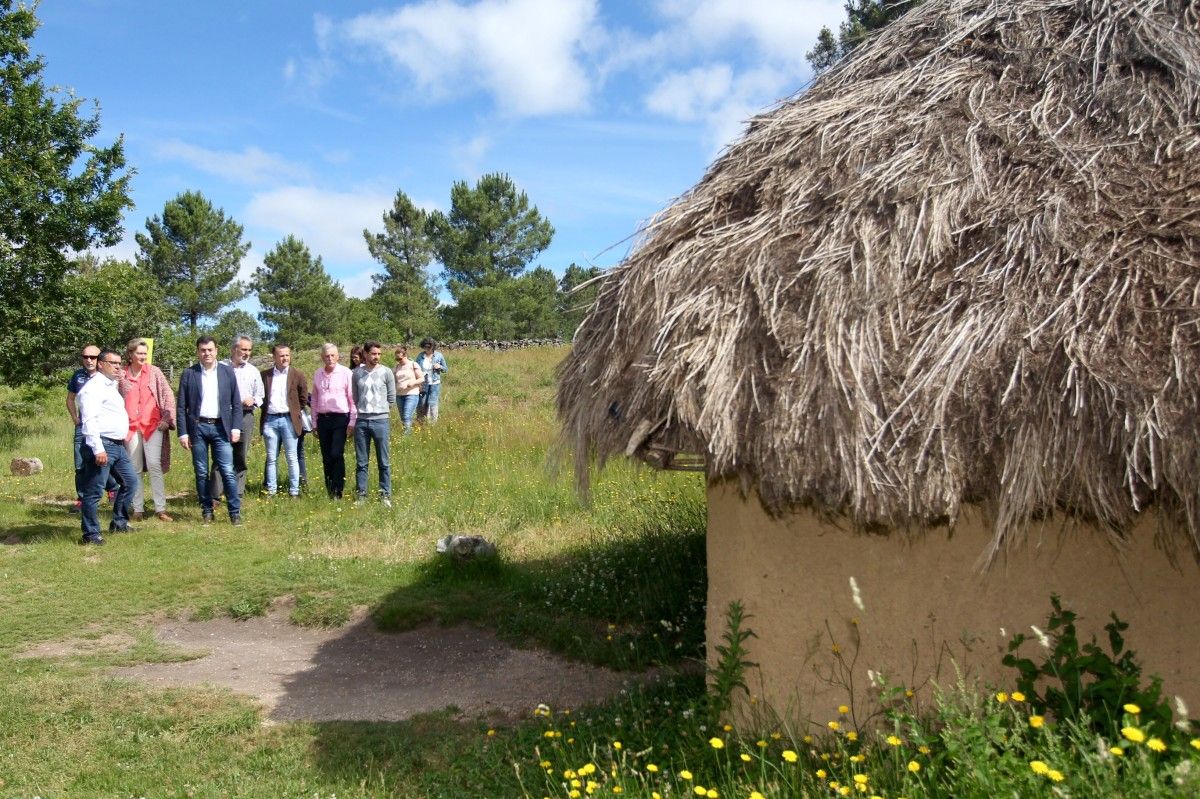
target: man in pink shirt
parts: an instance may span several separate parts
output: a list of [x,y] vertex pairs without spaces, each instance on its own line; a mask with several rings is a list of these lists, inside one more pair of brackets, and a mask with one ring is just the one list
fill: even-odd
[[339,350],[333,343],[326,343],[322,349],[322,359],[325,365],[314,373],[312,382],[311,407],[315,417],[316,427],[324,466],[325,486],[330,498],[342,499],[345,480],[345,446],[348,433],[354,429],[358,411],[353,400],[351,370],[339,364]]

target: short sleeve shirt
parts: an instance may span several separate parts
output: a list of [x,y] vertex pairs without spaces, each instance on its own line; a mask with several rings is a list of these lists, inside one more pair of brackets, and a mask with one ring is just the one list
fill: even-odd
[[[81,367],[74,372],[67,384],[67,392],[78,395],[91,376],[86,369]],[[78,400],[76,400],[76,407],[78,412]]]

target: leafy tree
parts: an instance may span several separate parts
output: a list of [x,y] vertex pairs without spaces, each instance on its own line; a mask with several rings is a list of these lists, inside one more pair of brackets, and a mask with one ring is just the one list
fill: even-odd
[[873,32],[883,27],[924,0],[847,0],[844,7],[848,18],[839,25],[839,31],[836,37],[828,27],[823,27],[818,35],[817,44],[805,56],[817,74],[828,69],[852,51]]
[[557,311],[556,297],[558,285],[552,271],[539,266],[526,275],[489,285],[463,289],[457,304],[445,308],[445,318],[452,335],[468,339],[491,339],[544,338],[557,336],[561,327],[561,318]]
[[263,332],[255,317],[245,310],[237,308],[222,313],[216,325],[212,329],[211,334],[216,340],[219,350],[223,357],[227,357],[226,348],[231,347],[235,338],[244,335],[249,336],[256,343],[263,341]]
[[[0,377],[10,384],[29,383],[46,376],[46,369],[68,363],[77,343],[71,341],[64,352],[56,352],[54,342],[62,339],[64,280],[70,268],[66,252],[120,241],[122,211],[130,205],[122,139],[105,148],[89,144],[100,130],[99,114],[81,115],[82,99],[62,95],[43,84],[44,59],[31,54],[29,43],[39,25],[33,9],[0,0],[0,283],[6,295],[0,305],[0,346],[6,355],[0,362]],[[37,362],[46,368],[31,368]]]
[[559,283],[558,310],[561,321],[559,333],[564,339],[571,339],[587,312],[595,301],[599,286],[600,268],[594,266],[585,268],[572,263],[567,268]]
[[[380,298],[373,296],[367,299],[350,297],[346,300],[338,319],[332,340],[346,344],[359,345],[369,340],[377,340],[385,344],[402,342],[406,338],[384,315]],[[349,365],[349,352],[342,352],[342,363]]]
[[342,287],[328,275],[319,256],[314,259],[308,248],[301,240],[289,235],[264,257],[263,265],[257,268],[250,284],[257,293],[263,309],[258,318],[272,327],[278,340],[294,344],[306,344],[322,340],[328,335],[341,312],[345,297]]
[[531,260],[548,247],[554,234],[554,227],[541,216],[536,206],[530,206],[527,194],[519,191],[508,175],[493,173],[482,176],[473,189],[464,181],[457,181],[451,188],[451,209],[448,215],[437,211],[429,215],[428,227],[435,251],[444,268],[450,292],[458,301],[464,289],[488,286],[519,275]]
[[140,251],[137,257],[138,265],[155,276],[163,286],[169,302],[195,333],[201,319],[216,317],[222,309],[245,296],[245,287],[235,279],[242,259],[250,247],[250,242],[242,243],[243,228],[198,192],[187,191],[167,202],[161,218],[156,215],[146,221],[147,233],[135,235]]
[[373,295],[387,320],[408,339],[432,329],[436,324],[438,302],[432,290],[426,269],[432,260],[433,246],[428,234],[428,214],[413,204],[404,191],[398,191],[391,209],[383,214],[383,233],[362,232],[372,256],[384,266],[384,273],[371,276],[374,286]]

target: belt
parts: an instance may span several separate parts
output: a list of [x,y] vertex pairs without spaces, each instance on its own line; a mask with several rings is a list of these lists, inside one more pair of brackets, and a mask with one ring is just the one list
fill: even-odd
[[218,417],[197,417],[198,421],[202,423],[213,424],[217,424],[221,422],[221,419]]
[[125,442],[123,439],[111,438],[112,437],[101,436],[102,440],[120,446],[124,446]]
[[290,412],[277,413],[269,412],[265,416],[272,417],[290,416]]

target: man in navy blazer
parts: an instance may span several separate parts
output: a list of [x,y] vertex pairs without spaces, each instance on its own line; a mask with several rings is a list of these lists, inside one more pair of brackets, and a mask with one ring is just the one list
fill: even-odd
[[[240,441],[242,416],[240,394],[235,374],[228,365],[218,363],[216,343],[212,336],[201,336],[197,341],[197,363],[182,371],[177,398],[177,424],[181,446],[191,450],[197,490],[202,511],[202,522],[212,523],[214,502],[210,486],[208,453],[211,448],[214,469],[220,473],[225,486],[237,485],[233,464],[232,445]],[[234,491],[226,494],[231,523],[241,525],[240,492]]]

